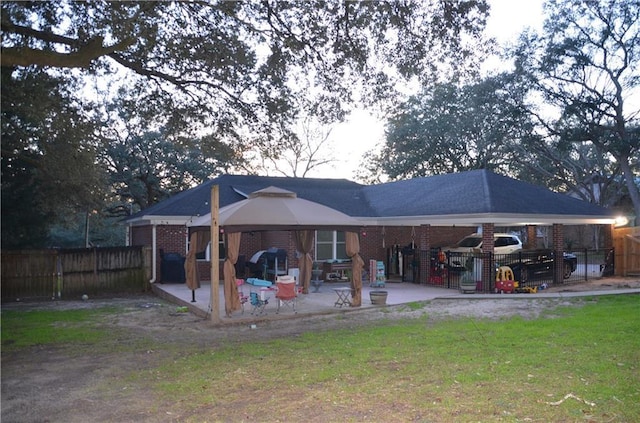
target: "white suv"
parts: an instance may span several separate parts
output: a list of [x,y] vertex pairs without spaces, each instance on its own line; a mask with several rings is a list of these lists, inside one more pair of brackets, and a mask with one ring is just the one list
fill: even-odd
[[[522,249],[522,243],[518,236],[504,233],[496,233],[494,236],[494,254],[508,254]],[[475,233],[464,238],[454,246],[449,248],[443,248],[444,251],[449,251],[459,253],[465,253],[476,252],[480,250],[482,246],[482,234]]]

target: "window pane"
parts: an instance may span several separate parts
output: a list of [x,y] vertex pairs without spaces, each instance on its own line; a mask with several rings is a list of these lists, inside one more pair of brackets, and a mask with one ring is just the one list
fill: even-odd
[[336,246],[336,259],[347,259],[348,257],[346,253],[346,244],[342,243],[338,243]]
[[344,243],[345,241],[345,232],[337,232],[337,242],[340,242]]
[[333,259],[332,254],[332,244],[317,244],[316,247],[316,259],[319,260],[328,260]]
[[317,231],[317,237],[316,239],[318,243],[327,242],[332,243],[333,241],[333,231]]

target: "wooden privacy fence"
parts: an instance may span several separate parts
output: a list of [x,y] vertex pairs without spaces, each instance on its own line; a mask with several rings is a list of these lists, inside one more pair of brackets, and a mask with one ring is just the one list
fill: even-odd
[[70,298],[79,297],[84,294],[93,295],[121,292],[141,292],[147,290],[150,276],[151,250],[147,247],[116,247],[110,248],[30,250],[1,251],[1,280],[2,284],[1,293],[2,301],[14,301],[18,299],[37,298]]
[[615,276],[636,276],[640,275],[640,227],[626,227],[624,228],[615,228],[613,232],[613,240],[615,255]]

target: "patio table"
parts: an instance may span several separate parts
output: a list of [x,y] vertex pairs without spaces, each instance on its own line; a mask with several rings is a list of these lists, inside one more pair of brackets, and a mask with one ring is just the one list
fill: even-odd
[[351,293],[351,288],[349,287],[342,287],[338,288],[333,288],[336,293],[338,297],[337,301],[334,303],[334,307],[339,306],[341,307],[347,305],[345,306],[350,306],[351,304],[349,297]]

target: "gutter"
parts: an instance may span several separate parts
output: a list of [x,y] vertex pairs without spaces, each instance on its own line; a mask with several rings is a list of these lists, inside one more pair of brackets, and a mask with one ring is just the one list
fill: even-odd
[[152,279],[148,282],[153,285],[156,281],[157,275],[157,255],[156,234],[157,224],[153,224],[152,227]]

